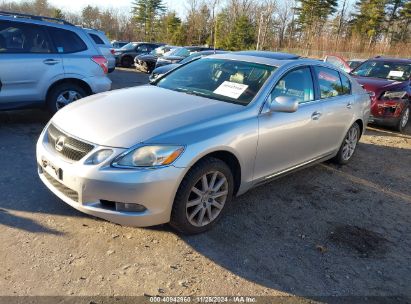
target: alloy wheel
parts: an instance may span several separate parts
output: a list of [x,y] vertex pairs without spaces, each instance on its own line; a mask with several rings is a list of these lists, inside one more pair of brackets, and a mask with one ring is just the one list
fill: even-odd
[[205,174],[195,183],[190,192],[186,206],[186,215],[188,220],[193,226],[200,227],[206,226],[215,220],[219,215],[223,209],[226,202],[229,188],[227,178],[222,172],[217,171],[213,171]]
[[401,119],[401,127],[404,128],[407,124],[409,119],[410,111],[408,107],[405,110],[405,111]]
[[354,153],[359,137],[358,129],[357,128],[353,126],[348,132],[344,142],[344,144],[342,152],[342,158],[346,161],[350,159]]
[[56,106],[57,110],[59,110],[63,108],[65,106],[73,102],[82,98],[82,96],[79,92],[72,90],[66,90],[68,91],[64,91],[59,94],[56,101]]

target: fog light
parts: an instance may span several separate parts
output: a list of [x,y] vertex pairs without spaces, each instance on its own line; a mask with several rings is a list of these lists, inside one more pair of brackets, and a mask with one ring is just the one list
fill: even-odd
[[147,210],[143,205],[138,204],[124,203],[116,202],[116,209],[117,211],[134,212],[143,212]]

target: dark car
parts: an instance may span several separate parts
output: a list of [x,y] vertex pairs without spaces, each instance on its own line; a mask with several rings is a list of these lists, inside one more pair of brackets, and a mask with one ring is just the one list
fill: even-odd
[[182,47],[175,50],[169,54],[164,56],[163,57],[158,59],[156,63],[156,68],[167,65],[172,64],[178,63],[180,62],[191,55],[191,54],[204,51],[212,51],[214,50],[208,47],[193,46],[189,46],[187,47]]
[[410,112],[411,88],[410,80],[411,74],[411,59],[400,59],[379,57],[365,61],[350,73],[370,94],[372,99],[370,121],[379,124],[393,127],[400,132],[405,128],[409,120]]
[[117,41],[115,40],[111,42],[112,45],[114,49],[119,49],[124,46],[128,44],[130,42],[122,41]]
[[181,65],[189,62],[198,58],[207,56],[215,54],[218,54],[227,53],[227,51],[213,50],[208,50],[206,51],[202,51],[193,53],[189,56],[185,58],[177,63],[174,63],[157,67],[153,70],[149,77],[150,81],[151,82],[155,81],[158,77],[160,77],[168,72]]
[[155,49],[148,54],[143,54],[135,57],[134,60],[135,66],[137,70],[147,73],[152,73],[150,72],[154,70],[157,60],[161,57],[173,50],[177,48],[179,48],[175,46],[165,45]]
[[164,44],[155,43],[137,42],[130,42],[124,46],[119,49],[116,49],[114,54],[116,59],[116,64],[128,68],[132,65],[136,56],[143,54],[148,54],[153,50],[159,47]]

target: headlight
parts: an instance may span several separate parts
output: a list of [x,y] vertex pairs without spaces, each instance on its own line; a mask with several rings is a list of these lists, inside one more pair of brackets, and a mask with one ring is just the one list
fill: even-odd
[[91,155],[85,162],[85,164],[94,165],[100,164],[101,163],[108,159],[113,153],[113,150],[109,149],[102,149],[104,150],[100,150]]
[[171,164],[181,155],[184,150],[184,146],[144,146],[139,148],[131,149],[122,154],[113,161],[112,166],[117,167],[123,168],[142,167],[155,167],[167,165]]
[[383,94],[383,98],[386,99],[402,99],[406,97],[407,96],[407,92],[405,91],[387,91]]

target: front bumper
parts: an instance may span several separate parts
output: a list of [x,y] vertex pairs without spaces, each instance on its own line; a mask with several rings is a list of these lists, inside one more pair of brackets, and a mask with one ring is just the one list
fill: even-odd
[[409,106],[407,102],[403,100],[381,100],[377,99],[372,102],[371,113],[369,120],[370,123],[375,123],[388,126],[393,126],[397,125],[401,118],[402,113],[406,106]]
[[[43,132],[37,143],[37,150],[38,174],[43,183],[59,198],[79,211],[122,225],[140,227],[152,226],[169,222],[174,196],[183,177],[185,169],[171,166],[158,169],[151,169],[131,170],[114,168],[109,165],[114,157],[126,150],[115,148],[113,156],[100,165],[85,165],[83,160],[102,147],[97,147],[81,160],[76,162],[70,162],[58,155],[48,146]],[[141,204],[147,209],[142,212],[131,212],[119,211],[104,204],[104,201],[119,202],[130,204]],[[48,165],[44,165],[45,161]]]

